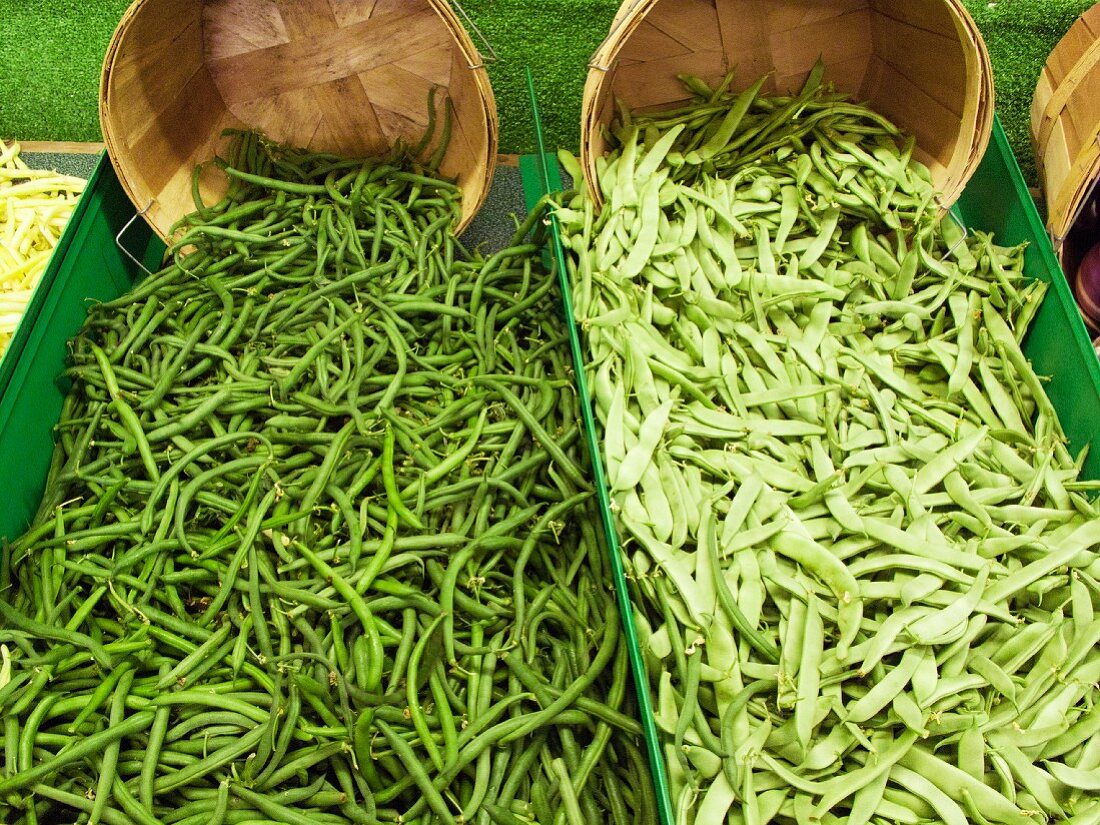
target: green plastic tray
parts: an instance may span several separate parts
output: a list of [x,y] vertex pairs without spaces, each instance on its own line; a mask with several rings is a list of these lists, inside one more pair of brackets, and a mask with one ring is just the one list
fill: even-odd
[[82,326],[89,302],[110,300],[127,291],[144,272],[116,245],[116,236],[130,223],[122,242],[148,269],[158,266],[165,247],[143,220],[134,220],[135,210],[122,189],[105,153],[96,167],[60,241],[35,296],[0,367],[0,475],[4,490],[0,512],[0,539],[11,540],[25,531],[41,500],[53,449],[53,428],[58,420],[67,387],[63,378],[68,342]]
[[[1038,374],[1049,377],[1048,392],[1075,452],[1093,443],[1100,425],[1100,365],[1080,315],[999,119],[995,117],[991,140],[984,158],[954,208],[964,224],[974,229],[991,232],[1002,246],[1027,243],[1026,272],[1053,285],[1023,345]],[[631,588],[624,575],[621,559],[616,558],[618,543],[614,518],[609,509],[610,498],[602,467],[598,438],[590,403],[584,416],[606,543],[613,555],[612,568],[630,652],[631,673],[634,680],[658,804],[660,825],[673,825],[676,820],[661,749],[651,710],[652,700],[630,610]],[[563,276],[563,307],[570,329],[580,398],[588,399],[578,331],[573,319],[568,283]],[[541,182],[544,192],[561,185],[557,167],[540,170],[534,159],[524,159],[529,166],[524,170],[529,207],[534,205],[530,190]],[[551,240],[559,274],[564,270],[564,254],[556,220],[552,220]],[[1100,477],[1100,453],[1089,454],[1082,474],[1087,478]],[[534,88],[530,89],[536,132],[545,159]]]

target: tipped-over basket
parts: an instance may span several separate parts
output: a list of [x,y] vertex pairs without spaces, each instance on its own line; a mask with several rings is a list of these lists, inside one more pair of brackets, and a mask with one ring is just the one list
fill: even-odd
[[1050,234],[1071,283],[1077,266],[1091,242],[1095,242],[1095,232],[1100,222],[1094,212],[1081,227],[1089,237],[1075,238],[1075,230],[1100,175],[1100,3],[1083,14],[1068,31],[1049,56],[1039,78],[1031,109],[1031,128],[1040,180],[1045,194]]
[[[457,179],[463,194],[461,229],[473,218],[488,192],[496,160],[498,123],[493,95],[480,54],[445,0],[136,0],[123,15],[105,57],[100,94],[100,117],[107,150],[127,194],[160,236],[166,238],[172,223],[195,208],[190,185],[194,167],[218,154],[224,128],[256,128],[275,141],[352,156],[383,153],[399,139],[414,146],[426,131],[429,90],[435,85],[447,93],[436,95],[439,125],[448,99],[454,111],[450,142],[439,168],[442,175]],[[202,194],[207,203],[218,200],[226,187],[225,177],[212,169],[202,175]]]
[[944,206],[954,203],[984,154],[993,127],[993,85],[988,53],[972,19],[958,0],[635,0],[621,7],[609,35],[593,57],[585,91],[582,118],[582,161],[590,181],[595,179],[595,160],[606,151],[605,129],[614,117],[616,98],[632,110],[656,111],[680,106],[690,98],[675,75],[691,73],[714,85],[733,69],[733,91],[745,89],[766,73],[771,73],[763,90],[773,93],[796,92],[820,57],[826,65],[825,79],[856,100],[866,103],[916,138],[915,158],[928,165]]

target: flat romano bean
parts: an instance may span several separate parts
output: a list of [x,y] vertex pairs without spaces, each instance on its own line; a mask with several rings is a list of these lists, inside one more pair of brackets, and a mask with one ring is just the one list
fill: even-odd
[[[937,793],[935,764],[865,774],[879,742],[928,737],[928,751],[1002,787],[1000,798],[1055,817],[1063,815],[1052,793],[1055,773],[1035,763],[1060,720],[1091,720],[1083,690],[1064,686],[1070,673],[1092,676],[1079,657],[1094,644],[1091,598],[1083,580],[1097,568],[1093,508],[1075,490],[1081,463],[1070,458],[1050,402],[1018,345],[1035,313],[1020,249],[1003,249],[939,216],[930,176],[880,116],[824,90],[820,63],[800,94],[781,98],[692,86],[701,100],[672,114],[619,113],[591,188],[566,193],[560,212],[576,321],[583,330],[597,426],[608,471],[612,516],[620,525],[638,625],[650,629],[650,677],[657,690],[666,764],[679,820],[695,825],[702,811],[721,819],[739,798],[738,819],[756,820],[755,799],[774,790],[777,776],[803,790],[776,804],[781,816],[809,822],[813,770],[870,777],[865,790],[852,789],[854,820],[1019,821],[1021,809],[958,791]],[[775,728],[754,764],[713,764],[689,739],[693,721],[678,713],[676,697],[700,698],[706,720],[733,700],[746,680],[776,678]],[[1050,763],[1077,770],[1084,726],[1057,741]],[[742,741],[759,733],[763,720],[738,706],[728,728]],[[640,156],[665,158],[643,180],[632,175]],[[700,629],[709,655],[696,666],[697,649],[682,635]],[[713,536],[719,551],[689,562],[680,548],[706,547]],[[805,650],[807,602],[822,624]],[[963,709],[990,707],[989,722],[976,722]]]

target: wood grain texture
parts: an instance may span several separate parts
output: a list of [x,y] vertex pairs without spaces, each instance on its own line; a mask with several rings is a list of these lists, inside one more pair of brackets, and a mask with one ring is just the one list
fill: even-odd
[[785,94],[798,89],[819,57],[825,60],[827,80],[856,99],[867,103],[917,137],[919,157],[928,163],[946,204],[954,202],[983,154],[993,125],[993,87],[988,55],[975,26],[959,0],[908,0],[904,4],[885,0],[644,0],[623,4],[607,39],[593,57],[585,92],[582,117],[582,161],[590,178],[595,175],[595,159],[607,149],[602,132],[613,116],[616,98],[633,110],[652,111],[676,107],[690,98],[676,79],[676,73],[693,73],[714,85],[732,70],[734,91],[745,88],[767,73],[766,92]]
[[1051,53],[1040,75],[1032,102],[1031,125],[1037,165],[1048,209],[1048,226],[1055,237],[1068,236],[1080,208],[1100,172],[1100,68],[1100,3],[1082,14]]
[[[189,182],[194,164],[211,159],[224,145],[219,133],[226,128],[256,128],[276,141],[349,155],[377,154],[400,142],[416,144],[428,123],[428,98],[431,87],[442,87],[436,101],[439,123],[450,106],[454,119],[453,139],[441,165],[442,174],[457,179],[464,192],[462,227],[472,218],[488,193],[497,152],[497,115],[489,81],[476,48],[444,0],[137,0],[124,15],[107,52],[101,89],[101,123],[108,151],[128,194],[140,208],[152,202],[147,218],[163,238],[174,221],[193,208]],[[203,199],[215,200],[224,192],[225,180],[216,174],[202,174]]]
[[98,142],[45,141],[20,141],[19,143],[23,152],[30,153],[71,154],[99,154],[104,150],[105,144]]

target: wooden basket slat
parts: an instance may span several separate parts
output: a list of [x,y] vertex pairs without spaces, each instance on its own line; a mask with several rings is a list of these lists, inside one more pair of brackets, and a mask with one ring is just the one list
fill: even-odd
[[637,111],[657,110],[672,108],[691,99],[675,76],[678,71],[698,75],[713,85],[726,73],[723,64],[725,53],[717,51],[698,51],[690,54],[619,67],[615,77],[615,87],[618,94],[626,101],[637,101],[631,108]]
[[299,40],[325,36],[333,28],[343,30],[329,0],[279,0],[278,10],[291,40]]
[[1068,31],[1062,40],[1049,56],[1043,72],[1049,72],[1054,86],[1060,86],[1065,78],[1080,61],[1085,52],[1100,38],[1100,9],[1094,7],[1084,13]]
[[[144,116],[146,110],[132,106],[133,102],[140,99],[136,90],[133,96],[127,94],[131,84],[121,84],[118,88],[121,105],[107,100],[109,109],[120,108],[127,116],[122,121],[125,130],[117,138],[113,133],[106,142],[111,157],[162,158],[182,158],[186,160],[206,150],[206,159],[210,158],[222,129],[240,126],[236,118],[223,108],[213,104],[213,80],[202,66],[170,98],[156,97],[160,110],[156,118]],[[148,163],[145,176],[149,190],[133,202],[143,209],[154,197],[152,193],[163,191],[178,172],[171,163]],[[200,133],[208,135],[207,139],[199,140],[194,136]],[[163,206],[154,203],[153,216]]]
[[1073,65],[1060,77],[1052,73],[1047,87],[1050,91],[1049,98],[1042,112],[1036,141],[1042,145],[1054,124],[1060,118],[1080,113],[1081,108],[1089,108],[1092,101],[1089,89],[1095,89],[1096,85],[1089,76],[1100,61],[1100,39],[1086,45]]
[[825,62],[827,78],[836,82],[839,88],[852,88],[862,75],[852,75],[852,67],[866,67],[871,45],[870,17],[865,10],[847,11],[815,19],[796,27],[786,27],[773,31],[769,39],[772,64],[776,72],[775,86],[780,93],[797,92],[820,56]]
[[[469,134],[466,125],[456,121],[452,137],[456,150],[454,157],[449,163],[457,164],[477,164],[479,160],[474,149],[474,142],[476,135]],[[446,176],[456,177],[460,170],[445,163],[440,172]]]
[[1055,48],[1048,57],[1042,73],[1049,78],[1052,88],[1061,86],[1067,75],[1079,64],[1082,57],[1096,42],[1095,36],[1086,26],[1071,26],[1058,45],[1065,48]]
[[[201,73],[208,78],[201,53],[202,21],[198,16],[180,21],[172,34],[163,25],[158,15],[149,19],[135,20],[135,37],[141,41],[140,51],[136,51],[134,60],[119,63],[114,67],[113,76],[118,87],[111,104],[117,104],[116,115],[137,122],[152,122],[157,116],[156,107],[165,103],[172,103],[186,89],[195,93],[193,77]],[[171,61],[158,72],[149,72],[149,67],[167,50],[173,48],[177,43],[182,53],[179,58]],[[133,99],[141,100],[151,111],[131,111],[126,103]]]
[[[464,169],[466,165],[478,163],[478,159],[474,147],[474,141],[477,136],[469,134],[466,124],[455,122],[452,139],[457,149],[454,162],[463,164]],[[456,176],[458,168],[445,168],[441,170],[445,175]]]
[[401,136],[409,133],[421,125],[402,113],[382,108],[375,109],[382,133],[380,143],[385,146],[393,145]]
[[[1048,139],[1048,150],[1046,159],[1045,170],[1050,177],[1064,181],[1071,171],[1073,158],[1069,151],[1069,144],[1062,125],[1060,121],[1051,132]],[[1063,193],[1056,191],[1048,193],[1048,210],[1055,212],[1063,211],[1059,203],[1059,197],[1063,200],[1072,200],[1072,187],[1064,187],[1067,191]]]
[[[224,175],[211,167],[208,163],[216,152],[218,147],[213,139],[207,143],[195,143],[188,151],[181,147],[163,148],[163,152],[185,159],[180,165],[163,165],[158,167],[155,182],[165,195],[157,199],[143,193],[130,196],[135,205],[144,211],[143,218],[152,224],[159,223],[168,228],[181,216],[195,209],[192,191],[192,175],[196,166],[206,164],[200,177],[200,195],[206,204],[217,202],[225,191]],[[213,125],[212,134],[220,134],[223,129],[241,127],[231,114],[223,109]],[[131,145],[120,146],[109,140],[104,140],[109,155],[141,151],[140,145],[136,148]],[[144,145],[156,147],[155,141],[147,141]],[[158,151],[154,148],[148,151]]]
[[[770,36],[768,2],[755,2],[750,4],[745,4],[739,9],[732,5],[719,3],[715,7],[722,44],[722,75],[732,68],[735,73],[734,83],[740,87],[748,86],[771,69],[770,57],[754,46],[765,41]],[[774,92],[774,78],[769,78],[766,84],[766,92]]]
[[[676,36],[651,21],[647,21],[636,30],[635,34],[624,48],[621,57],[624,61],[645,62],[656,59],[665,59],[689,53],[694,49],[678,40]],[[717,38],[713,48],[718,48]]]
[[204,6],[203,23],[204,51],[207,60],[223,59],[289,42],[291,38],[277,3],[252,0],[211,0]]
[[[472,172],[485,163],[476,150],[481,128],[476,132],[471,130],[471,125],[482,121],[472,116],[482,104],[483,99],[467,67],[469,55],[453,50],[450,60],[450,75],[457,80],[450,84],[451,92],[449,103],[453,107],[452,122],[451,148],[440,169],[445,176],[457,178],[463,171]],[[440,98],[437,102],[437,140],[443,127],[446,101]],[[434,140],[428,151],[433,151],[437,145]]]
[[1077,105],[1066,109],[1065,115],[1062,119],[1065,125],[1066,138],[1070,145],[1081,147],[1089,143],[1095,142],[1100,122],[1100,98],[1088,95],[1082,98]]
[[1100,151],[1095,144],[1087,144],[1075,158],[1069,154],[1069,140],[1063,140],[1063,148],[1058,160],[1059,168],[1064,169],[1063,178],[1065,182],[1052,199],[1048,201],[1048,209],[1052,216],[1050,226],[1056,237],[1068,236],[1077,207],[1091,190],[1091,183],[1100,173]]
[[[426,9],[414,15],[388,15],[343,28],[336,28],[267,48],[210,61],[211,69],[228,104],[279,94],[290,89],[304,89],[386,65],[405,55],[447,47],[447,32],[441,27],[430,26],[433,11]],[[392,40],[399,37],[404,41],[402,55],[394,55]],[[319,59],[318,55],[331,55]]]
[[[165,192],[172,192],[172,200],[158,199],[152,202],[149,213],[159,217],[169,226],[181,217],[194,210],[195,206],[191,186],[194,169],[202,164],[202,174],[200,178],[200,196],[205,204],[210,205],[216,203],[223,197],[225,189],[224,176],[211,162],[214,154],[225,145],[212,140],[206,144],[196,144],[183,163],[173,167],[165,167],[165,173],[170,172],[163,186]],[[213,133],[220,135],[223,129],[240,128],[241,124],[228,112],[223,111]]]
[[686,48],[703,51],[716,50],[721,47],[720,33],[717,24],[717,17],[712,3],[707,0],[678,0],[674,8],[666,4],[660,4],[655,7],[652,13],[645,18],[645,22],[664,33]]
[[[958,78],[967,76],[966,56],[957,49],[950,49],[951,41],[940,34],[909,26],[900,26],[894,22],[892,31],[897,37],[883,37],[880,21],[874,25],[877,44],[875,56],[891,66],[898,73],[905,76],[911,83],[957,117],[962,115],[968,99],[975,100],[976,96],[967,84],[961,85],[957,82]],[[916,62],[906,59],[912,50],[924,50],[928,53],[941,55],[937,62]]]
[[328,0],[339,25],[344,26],[352,25],[367,19],[376,12],[377,0]]
[[949,7],[944,4],[912,3],[907,2],[899,3],[894,0],[874,0],[872,5],[878,18],[883,22],[895,21],[902,27],[920,29],[932,34],[937,34],[944,38],[953,39],[957,36],[956,22],[960,19],[949,13]]
[[[387,66],[379,67],[380,71],[392,67],[401,76],[396,82],[396,88],[382,90],[377,83],[370,83],[371,99],[384,99],[391,102],[391,107],[399,105],[410,110],[416,109],[423,120],[427,120],[427,89],[433,85],[450,88],[453,84],[456,88],[450,91],[453,100],[463,90],[476,89],[476,84],[461,81],[466,70],[460,62],[456,71],[455,63],[459,54],[444,46],[432,49],[408,54]],[[417,100],[402,91],[409,87],[424,90],[425,98]]]
[[1068,236],[1080,207],[1100,169],[1100,148],[1096,145],[1100,131],[1100,2],[1081,15],[1050,54],[1040,75],[1032,101],[1031,126],[1037,164],[1047,203],[1048,225],[1053,234],[1060,238]]
[[373,4],[372,16],[384,15],[405,10],[408,6],[407,0],[376,0]]
[[[382,130],[385,145],[392,145],[396,140],[417,130],[422,132],[428,121],[427,100],[421,100],[418,107],[414,107],[400,92],[396,83],[403,81],[408,82],[410,73],[397,64],[389,64],[365,73],[359,76],[361,84],[367,88],[371,97],[373,111],[380,124],[384,124]],[[436,109],[441,109],[437,102]]]
[[[309,145],[343,154],[353,153],[361,143],[365,134],[376,134],[378,127],[378,118],[371,100],[356,74],[338,79],[314,89],[295,90],[291,95],[305,112],[322,108],[327,114],[320,123],[316,138],[310,141]],[[384,151],[385,146],[376,144],[376,151]]]
[[[483,100],[473,76],[469,72],[466,64],[467,56],[456,51],[451,53],[448,65],[440,65],[438,69],[448,71],[451,79],[449,83],[450,90],[449,101],[454,110],[452,114],[475,111],[482,105]],[[437,129],[442,130],[446,101],[437,96]],[[472,122],[472,118],[453,117],[455,127],[460,122]],[[422,105],[420,109],[425,110],[426,106]]]
[[[101,91],[101,121],[109,153],[127,193],[136,204],[155,203],[147,218],[163,238],[174,221],[191,209],[190,178],[194,163],[211,158],[223,144],[222,128],[256,128],[278,141],[348,154],[378,154],[398,140],[415,145],[423,133],[429,89],[438,84],[454,104],[456,138],[440,168],[463,188],[462,230],[486,197],[495,166],[498,128],[491,87],[478,51],[444,0],[137,0],[124,16],[108,50]],[[203,175],[204,194],[217,198],[217,176]]]
[[[815,2],[800,2],[796,1],[785,3],[773,3],[765,2],[761,4],[768,11],[769,29],[772,33],[789,32],[822,26],[826,28],[831,27],[838,18],[843,18],[855,13],[867,14],[867,5],[865,0],[819,0]],[[798,51],[806,51],[809,44],[802,44]],[[756,11],[751,11],[751,16],[756,17]]]
[[[897,122],[907,122],[920,124],[909,131],[918,139],[914,153],[930,170],[944,191],[950,191],[956,182],[951,170],[953,161],[965,162],[965,157],[957,158],[956,152],[969,153],[970,140],[961,139],[958,130],[958,113],[949,110],[917,84],[883,61],[873,58],[876,86],[867,99],[872,106]],[[889,111],[883,101],[889,101]]]
[[1100,3],[1080,16],[1067,32],[1048,57],[1040,76],[1040,83],[1046,84],[1046,94],[1041,96],[1037,93],[1033,101],[1033,113],[1038,119],[1032,123],[1038,133],[1040,127],[1038,123],[1045,120],[1047,124],[1058,117],[1068,98],[1084,80],[1090,69],[1097,62],[1095,54],[1096,44],[1100,34]]

